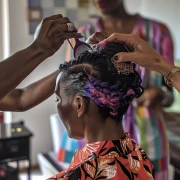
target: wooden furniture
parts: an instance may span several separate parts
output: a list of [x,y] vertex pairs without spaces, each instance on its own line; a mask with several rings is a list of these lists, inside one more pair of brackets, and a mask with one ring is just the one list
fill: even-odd
[[22,160],[28,160],[29,164],[27,169],[28,175],[28,180],[30,180],[30,174],[31,168],[30,170],[31,165],[30,150],[30,138],[32,137],[32,133],[24,126],[23,122],[18,122],[20,123],[4,124],[0,124],[0,165],[15,161],[17,162],[17,171],[19,167],[18,164],[18,162]]

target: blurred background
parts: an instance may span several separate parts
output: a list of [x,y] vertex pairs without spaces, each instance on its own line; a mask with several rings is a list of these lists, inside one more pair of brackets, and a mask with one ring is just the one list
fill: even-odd
[[[30,45],[33,40],[33,34],[36,27],[38,25],[42,18],[56,14],[61,14],[68,17],[72,21],[79,27],[93,20],[92,16],[99,13],[94,7],[91,0],[87,1],[73,0],[0,0],[0,60],[7,58],[10,55]],[[53,140],[52,128],[56,120],[56,109],[55,96],[52,96],[44,102],[36,107],[25,112],[8,112],[2,113],[1,111],[0,121],[5,123],[18,122],[22,120],[26,126],[33,134],[31,146],[31,150],[32,169],[36,169],[38,166],[37,154],[41,153],[53,152],[57,153],[57,145],[53,144],[58,141],[58,138]],[[125,5],[128,12],[132,14],[138,13],[146,17],[165,23],[171,32],[175,50],[174,55],[176,63],[180,62],[180,25],[179,21],[180,13],[180,0],[158,0],[154,1],[148,0],[125,0]],[[54,56],[45,61],[30,74],[19,86],[23,87],[47,75],[57,69],[59,64],[63,62],[65,58],[66,42]],[[178,113],[180,113],[180,97],[178,92],[174,91],[176,97],[172,106],[165,111],[171,113],[167,115],[169,119],[176,119],[177,121],[173,121],[173,127],[169,132],[170,136],[175,136],[176,140],[180,139],[177,132],[180,128],[173,130],[174,126],[179,126],[176,124],[179,118]],[[54,173],[57,169],[56,163],[47,163],[50,169],[56,169],[51,171]],[[23,168],[27,166],[27,162],[20,162],[20,169],[23,170]],[[38,171],[38,175],[33,176],[34,179],[38,179],[42,178],[42,173]],[[174,151],[180,151],[180,141],[176,141],[177,149]],[[26,173],[21,176],[22,180],[27,178]],[[173,165],[173,173],[176,170]],[[44,157],[39,156],[39,160]],[[180,165],[180,162],[174,162],[176,163]],[[171,123],[168,122],[170,127]]]

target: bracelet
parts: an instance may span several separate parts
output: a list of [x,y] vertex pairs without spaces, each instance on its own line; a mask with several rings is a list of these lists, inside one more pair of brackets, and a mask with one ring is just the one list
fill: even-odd
[[172,86],[172,84],[170,82],[171,77],[175,74],[175,73],[180,71],[180,67],[175,66],[175,67],[168,72],[166,76],[164,76],[165,83],[169,86],[173,87]]

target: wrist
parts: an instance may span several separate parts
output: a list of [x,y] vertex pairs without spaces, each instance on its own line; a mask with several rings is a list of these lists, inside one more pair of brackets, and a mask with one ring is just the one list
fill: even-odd
[[37,44],[35,40],[28,48],[33,52],[38,54],[45,58],[45,59],[53,55],[52,54],[52,53],[46,49],[42,47],[39,45],[38,46],[38,42]]
[[159,67],[157,68],[159,68],[159,72],[164,76],[166,76],[170,70],[174,68],[175,67],[174,64],[171,63],[166,59],[162,57],[160,61]]

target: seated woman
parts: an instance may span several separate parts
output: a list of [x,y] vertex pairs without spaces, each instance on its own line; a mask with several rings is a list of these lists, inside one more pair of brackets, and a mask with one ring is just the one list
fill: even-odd
[[86,51],[78,57],[78,58],[60,65],[61,72],[57,78],[55,92],[57,96],[58,106],[57,104],[58,113],[64,124],[71,138],[80,139],[85,139],[87,144],[83,149],[76,151],[69,168],[61,172],[48,180],[58,180],[62,179],[69,180],[111,179],[134,180],[153,180],[153,166],[143,150],[133,141],[128,133],[124,132],[122,125],[122,118],[133,99],[138,97],[142,94],[143,90],[140,84],[141,80],[138,73],[135,70],[134,64],[130,63],[117,63],[112,58],[117,52],[127,52],[125,46],[119,43],[107,43],[104,41],[91,51]]

